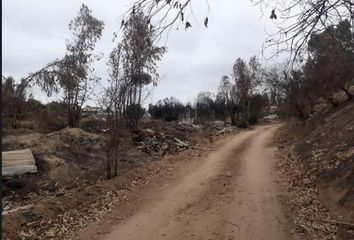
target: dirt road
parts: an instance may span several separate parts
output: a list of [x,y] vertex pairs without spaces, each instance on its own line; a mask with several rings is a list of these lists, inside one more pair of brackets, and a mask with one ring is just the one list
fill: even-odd
[[167,239],[232,239],[253,240],[270,239],[274,240],[281,239],[290,239],[287,233],[289,226],[284,216],[278,197],[279,193],[276,186],[270,165],[273,158],[274,149],[269,142],[277,125],[257,126],[254,130],[245,131],[229,138],[216,150],[208,153],[207,158],[197,164],[193,162],[180,171],[175,178],[159,188],[152,188],[140,202],[140,208],[129,217],[121,221],[117,225],[111,226],[107,233],[92,237],[93,230],[87,229],[81,234],[81,239],[88,239],[117,240],[133,240],[144,239],[148,240]]

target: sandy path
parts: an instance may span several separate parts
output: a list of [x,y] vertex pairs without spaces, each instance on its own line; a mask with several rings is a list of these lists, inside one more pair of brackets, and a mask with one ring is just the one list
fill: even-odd
[[[201,164],[188,171],[170,186],[153,198],[153,201],[145,201],[138,211],[128,218],[112,228],[110,232],[98,238],[105,240],[133,240],[144,239],[148,240],[169,239],[271,239],[290,239],[286,233],[287,225],[277,198],[277,190],[272,178],[270,163],[273,157],[274,149],[267,144],[277,126],[262,126],[249,131],[243,132],[235,136],[215,151],[211,152]],[[80,236],[84,239],[85,235]]]

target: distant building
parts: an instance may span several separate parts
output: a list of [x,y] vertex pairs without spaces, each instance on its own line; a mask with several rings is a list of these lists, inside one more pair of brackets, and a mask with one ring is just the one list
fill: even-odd
[[100,116],[104,115],[103,109],[101,107],[85,106],[82,110],[82,115],[84,116],[93,115]]

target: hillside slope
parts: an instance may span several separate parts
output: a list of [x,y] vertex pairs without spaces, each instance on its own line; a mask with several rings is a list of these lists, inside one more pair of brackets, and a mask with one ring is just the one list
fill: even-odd
[[[308,209],[306,214],[308,215],[311,226],[319,222],[332,223],[336,228],[334,231],[337,236],[342,239],[354,238],[353,228],[354,218],[354,102],[351,101],[305,122],[300,122],[296,121],[284,126],[280,134],[279,147],[285,159],[280,167],[281,167],[292,188],[298,188],[299,198],[306,199],[301,207]],[[313,205],[317,205],[316,209],[320,212],[324,212],[328,210],[328,215],[324,214],[311,213]],[[312,197],[307,197],[305,193],[309,193]]]

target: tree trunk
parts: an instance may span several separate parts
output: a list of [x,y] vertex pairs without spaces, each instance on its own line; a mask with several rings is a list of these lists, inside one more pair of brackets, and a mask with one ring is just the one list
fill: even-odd
[[110,151],[109,147],[108,147],[106,155],[106,175],[108,180],[112,178],[111,173],[111,168],[110,155]]
[[118,150],[116,145],[114,148],[114,177],[116,177],[118,173],[118,158],[117,154],[118,156]]

